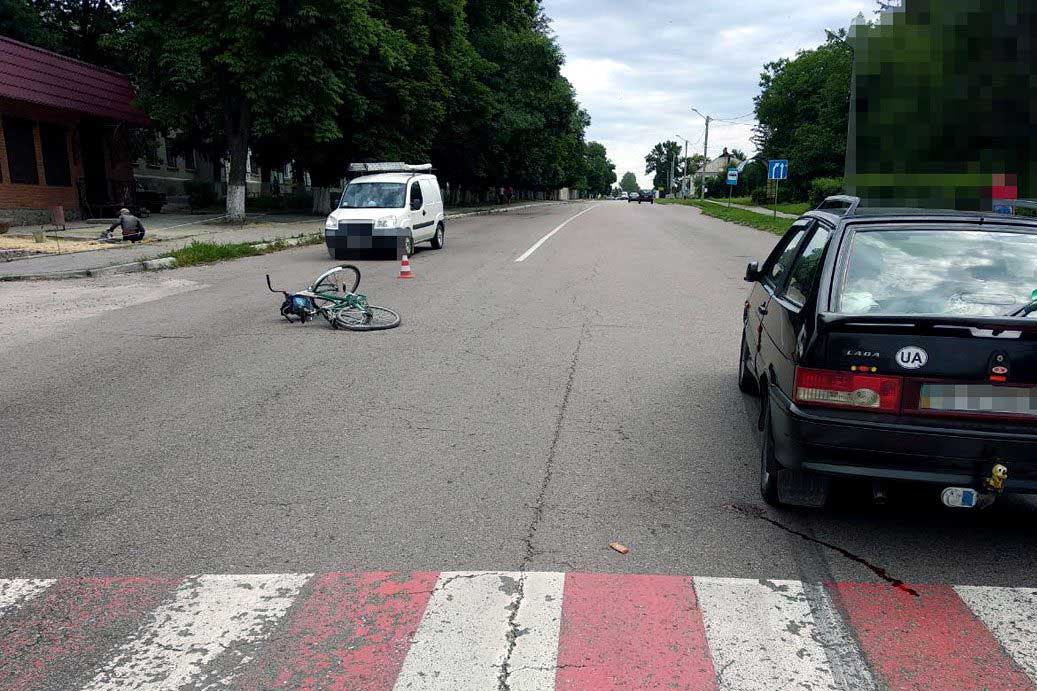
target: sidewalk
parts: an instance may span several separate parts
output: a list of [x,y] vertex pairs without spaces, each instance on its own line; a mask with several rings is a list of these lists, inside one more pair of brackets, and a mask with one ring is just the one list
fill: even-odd
[[[269,241],[323,232],[324,218],[308,215],[250,214],[248,223],[242,225],[221,223],[222,216],[202,216],[187,214],[160,214],[144,219],[146,242],[136,245],[62,254],[42,254],[0,263],[0,281],[83,277],[105,268],[153,259],[196,241],[222,244]],[[80,239],[95,240],[114,220],[106,222],[101,220],[72,222],[67,225],[66,230],[46,234],[69,240]],[[447,221],[482,214],[502,213],[538,206],[565,202],[533,202],[513,205],[458,209],[457,213],[447,212]],[[19,226],[11,229],[8,236],[31,237],[34,226]]]
[[[757,206],[747,206],[735,204],[731,204],[730,208],[743,210],[755,213],[773,216],[774,212],[773,210]],[[777,212],[777,217],[782,218],[795,219],[799,218],[799,216],[782,212]],[[722,206],[727,207],[728,203],[706,198],[706,202]]]

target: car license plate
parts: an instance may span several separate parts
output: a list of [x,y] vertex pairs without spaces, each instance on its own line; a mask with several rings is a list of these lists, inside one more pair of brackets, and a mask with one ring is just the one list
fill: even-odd
[[948,412],[963,412],[1037,416],[1037,395],[1032,387],[995,386],[984,384],[936,384],[926,383],[921,386],[918,409]]

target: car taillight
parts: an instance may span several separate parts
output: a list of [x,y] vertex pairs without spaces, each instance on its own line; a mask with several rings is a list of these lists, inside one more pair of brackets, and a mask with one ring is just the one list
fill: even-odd
[[882,412],[900,412],[901,408],[902,378],[893,376],[886,376],[837,371],[796,368],[795,399],[796,403]]

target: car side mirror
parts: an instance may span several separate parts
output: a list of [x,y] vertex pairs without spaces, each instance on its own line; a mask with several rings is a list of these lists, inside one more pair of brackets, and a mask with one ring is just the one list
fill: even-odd
[[748,263],[744,279],[747,282],[753,283],[759,281],[761,277],[761,274],[758,262],[753,261]]
[[421,199],[412,199],[411,201],[410,208],[413,212],[421,209],[423,203]]

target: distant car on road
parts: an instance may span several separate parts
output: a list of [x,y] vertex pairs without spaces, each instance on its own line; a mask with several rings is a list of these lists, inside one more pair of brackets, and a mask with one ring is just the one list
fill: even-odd
[[343,191],[338,207],[326,219],[325,236],[329,254],[333,259],[343,259],[353,250],[395,250],[401,246],[404,254],[413,254],[415,242],[429,241],[433,249],[442,249],[445,241],[445,222],[444,207],[437,178],[430,173],[431,165],[412,166],[400,163],[351,164],[351,172],[375,172],[352,179]]
[[759,479],[762,498],[770,504],[822,505],[832,479],[846,478],[871,480],[874,499],[884,501],[887,481],[913,481],[939,488],[945,505],[966,508],[989,503],[1001,492],[1037,493],[1037,228],[1037,220],[978,213],[860,208],[856,197],[834,197],[795,221],[761,267],[750,262],[744,279],[753,285],[744,307],[738,374],[739,388],[762,396],[760,426],[763,432]]
[[627,198],[627,202],[640,202],[640,193],[635,191],[636,192],[630,192]]
[[639,203],[649,203],[654,204],[655,194],[654,190],[641,190],[639,197]]

